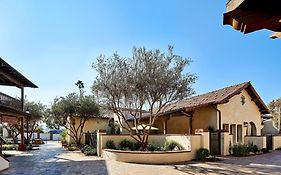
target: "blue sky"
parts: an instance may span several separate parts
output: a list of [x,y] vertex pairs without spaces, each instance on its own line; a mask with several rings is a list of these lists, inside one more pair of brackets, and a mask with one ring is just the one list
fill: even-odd
[[[98,1],[92,0],[87,1],[63,0],[59,1],[53,0],[46,1],[30,0],[21,0],[7,1],[1,0],[0,5],[0,56],[40,87],[37,89],[25,89],[29,100],[40,101],[48,105],[56,96],[61,96],[77,90],[74,84],[78,80],[83,80],[88,94],[96,75],[91,65],[99,54],[111,55],[114,51],[124,56],[130,56],[133,46],[144,46],[149,49],[158,48],[166,52],[168,43],[174,45],[177,54],[194,59],[186,71],[196,73],[199,78],[194,87],[198,95],[199,94],[234,84],[250,80],[266,103],[281,96],[280,66],[281,62],[280,56],[281,40],[271,40],[267,37],[272,33],[266,30],[244,35],[234,30],[229,26],[222,26],[222,16],[225,9],[225,1],[198,0],[194,1],[178,0],[144,0],[140,1],[118,0],[102,0]],[[14,96],[19,95],[21,91],[10,88],[5,88],[1,87],[2,91]]]

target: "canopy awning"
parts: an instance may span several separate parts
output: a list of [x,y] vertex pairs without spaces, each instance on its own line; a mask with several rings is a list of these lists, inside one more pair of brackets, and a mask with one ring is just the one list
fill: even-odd
[[38,88],[37,86],[25,77],[15,69],[6,62],[1,58],[0,59],[0,85],[14,86],[19,87],[25,87]]
[[[151,125],[141,124],[136,127],[132,127],[133,130],[148,130],[150,126]],[[151,127],[151,130],[159,130],[159,129],[155,127]]]

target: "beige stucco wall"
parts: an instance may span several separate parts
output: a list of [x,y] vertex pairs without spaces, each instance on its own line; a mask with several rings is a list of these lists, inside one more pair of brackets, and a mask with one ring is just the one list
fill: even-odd
[[104,149],[106,150],[103,150],[103,154],[102,157],[107,160],[113,160],[117,161],[133,163],[152,164],[160,164],[171,163],[187,161],[192,159],[192,155],[190,151],[183,151],[163,152],[142,152],[128,151],[108,150]]
[[204,107],[202,108],[196,109],[194,112],[192,119],[193,132],[193,134],[196,129],[203,129],[204,131],[208,131],[208,128],[211,127],[216,130],[218,125],[217,113],[214,108],[210,107]]
[[102,151],[107,140],[114,140],[115,143],[120,143],[120,141],[124,139],[132,140],[131,136],[125,135],[120,135],[119,137],[116,135],[103,135],[105,134],[98,135],[99,144],[98,149],[98,155],[102,155],[105,159],[110,160],[115,160],[125,162],[130,162],[150,164],[159,164],[177,162],[186,161],[191,160],[196,158],[196,153],[198,149],[203,148],[207,148],[208,150],[209,144],[209,133],[203,133],[200,135],[190,135],[192,136],[184,135],[154,135],[150,136],[149,142],[163,142],[162,144],[167,140],[175,140],[188,150],[183,151],[163,152],[151,152],[153,153],[143,152],[122,151],[116,150],[106,150]]
[[223,155],[229,155],[229,149],[232,145],[232,135],[231,135],[227,132],[222,132],[221,135],[221,144],[222,142],[221,153]]
[[[149,143],[151,143],[155,145],[163,146],[165,141],[168,140],[172,140],[176,141],[181,144],[184,148],[185,150],[190,151],[190,152],[178,155],[179,156],[185,155],[185,160],[191,160],[196,158],[196,153],[198,149],[203,148],[209,149],[209,132],[205,132],[199,135],[153,135],[149,136]],[[131,141],[135,141],[134,140],[131,136],[127,135],[107,135],[103,133],[98,133],[98,148],[97,146],[98,155],[101,156],[102,154],[102,150],[106,148],[105,144],[108,140],[112,140],[114,141],[116,146],[119,145],[119,144],[122,140],[127,139]],[[131,161],[132,163],[133,158],[128,157],[128,159],[124,160],[123,161],[124,157],[120,158],[118,154],[118,159],[122,159],[122,161],[130,162]],[[160,156],[155,156],[157,159],[162,157]],[[108,156],[112,153],[107,153],[106,157],[107,156]],[[117,155],[112,155],[109,157],[115,156]],[[150,163],[152,162],[148,162],[146,163]]]
[[[174,117],[171,117],[171,118],[167,120],[167,133],[165,134],[190,134],[189,129],[189,118],[185,116],[178,116]],[[153,126],[157,127],[159,130],[156,132],[159,134],[163,134],[164,132],[164,119],[162,118],[158,118],[160,119],[156,120]]]
[[258,146],[259,149],[266,148],[266,137],[264,136],[246,136],[245,139],[245,144],[249,144],[253,143],[253,144]]
[[[159,146],[163,146],[166,140],[173,140],[177,142],[182,145],[185,150],[191,150],[191,143],[190,145],[191,140],[190,136],[186,135],[150,135],[148,141],[148,143]],[[106,147],[106,142],[109,140],[113,140],[116,146],[118,146],[121,141],[125,139],[135,142],[137,142],[129,135],[110,135],[102,134],[98,133],[98,144],[97,149],[99,153],[98,155],[101,155],[102,149],[105,149]]]
[[9,162],[0,156],[0,172],[8,168],[9,168]]
[[[229,124],[229,125],[233,124],[238,125],[242,125],[242,143],[244,143],[244,138],[247,134],[247,129],[248,128],[244,127],[244,122],[247,122],[249,126],[248,126],[250,129],[250,124],[248,123],[252,122],[254,123],[256,127],[257,135],[260,135],[262,127],[261,122],[261,112],[260,114],[259,109],[257,106],[254,101],[251,100],[251,98],[248,93],[244,90],[240,93],[241,94],[236,95],[230,99],[228,103],[218,105],[217,107],[221,112],[221,123],[223,128],[223,124]],[[245,103],[246,104],[242,105],[241,100],[241,96],[244,95],[245,99]]]
[[272,139],[272,149],[274,150],[281,147],[281,136],[279,135],[277,136],[273,136]]
[[[108,120],[110,119],[104,118],[91,118],[87,120],[85,124],[83,129],[83,133],[90,132],[90,133],[95,131],[102,130],[107,130],[108,126]],[[79,124],[80,120],[79,118],[75,118],[75,127],[77,128]],[[67,136],[67,140],[69,143],[73,142],[73,139],[69,136]],[[85,143],[85,138],[83,135],[82,138],[81,142],[82,144]]]

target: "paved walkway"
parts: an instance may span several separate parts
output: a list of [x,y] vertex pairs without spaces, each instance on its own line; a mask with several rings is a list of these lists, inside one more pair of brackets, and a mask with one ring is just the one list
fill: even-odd
[[132,175],[147,174],[152,175],[161,174],[165,175],[186,174],[175,170],[173,166],[166,166],[144,165],[132,164],[113,161],[106,161],[101,158],[93,156],[86,157],[82,153],[65,151],[58,142],[48,142],[47,144],[40,146],[40,149],[38,150],[26,152],[12,152],[16,156],[9,157],[10,163],[10,168],[2,173],[5,175],[39,175],[43,174],[52,175],[115,175]]
[[92,156],[87,157],[78,152],[72,152],[66,151],[56,142],[48,142],[47,144],[40,146],[39,150],[24,152],[14,152],[16,156],[9,157],[11,167],[2,173],[5,175],[39,175],[43,174],[54,175],[118,175],[158,175],[156,174],[164,175],[205,174],[217,174],[221,175],[242,174],[248,175],[253,174],[267,175],[279,174],[281,175],[281,152],[276,151],[271,153],[257,156],[238,158],[227,157],[226,160],[212,163],[187,162],[182,164],[168,165],[146,165],[125,163],[113,161],[106,161],[101,158]]

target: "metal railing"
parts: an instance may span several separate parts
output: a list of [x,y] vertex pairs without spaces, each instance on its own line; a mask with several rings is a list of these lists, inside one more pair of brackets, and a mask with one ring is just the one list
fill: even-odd
[[21,107],[21,101],[15,98],[9,96],[1,92],[0,93],[0,106],[3,106],[13,109],[20,111],[22,110]]

